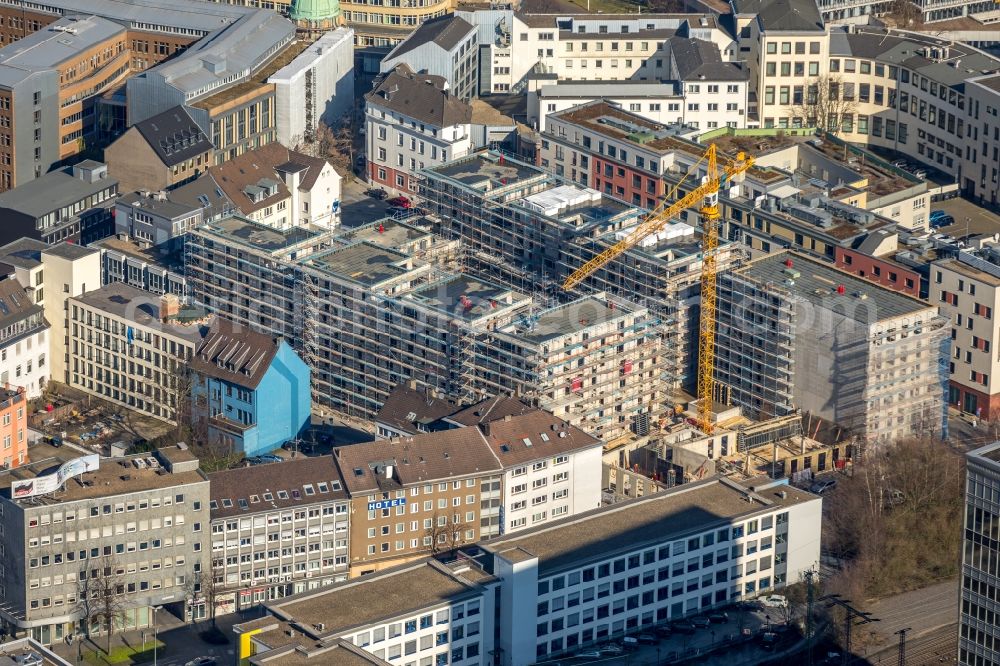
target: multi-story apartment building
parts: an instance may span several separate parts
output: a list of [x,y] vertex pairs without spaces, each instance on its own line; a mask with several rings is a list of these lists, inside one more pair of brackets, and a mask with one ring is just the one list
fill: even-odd
[[310,423],[311,410],[310,377],[309,369],[286,341],[240,327],[227,320],[216,319],[188,364],[192,375],[191,398],[194,404],[193,417],[204,421],[206,441],[222,446],[224,450],[241,452],[247,457],[273,451],[284,443],[298,438]]
[[140,192],[136,191],[122,196],[115,200],[114,211],[115,235],[120,239],[126,239],[148,246],[156,246],[165,253],[181,249],[184,235],[188,229],[196,227],[202,223],[202,209],[169,200],[165,192]]
[[90,160],[85,160],[73,166],[51,171],[0,194],[0,212],[7,222],[0,239],[9,242],[25,237],[41,240],[46,243],[65,241],[85,244],[109,235],[114,232],[114,222],[111,210],[119,190],[119,182],[109,175],[107,165]]
[[661,383],[663,349],[656,331],[660,321],[646,309],[599,293],[534,313],[529,313],[498,329],[475,347],[477,392],[494,395],[511,394],[531,397],[541,408],[551,412],[571,424],[607,441],[644,429],[642,422],[659,412],[667,399]]
[[183,300],[187,294],[185,278],[179,270],[178,262],[169,260],[170,255],[161,248],[150,247],[147,242],[134,240],[120,235],[99,240],[88,247],[100,250],[101,264],[101,283],[105,285],[114,282],[122,282],[155,295],[172,294]]
[[995,346],[1000,342],[1000,329],[996,320],[1000,305],[1000,246],[993,244],[976,253],[969,251],[959,251],[952,257],[936,261],[930,266],[931,277],[928,298],[951,323],[952,334],[948,403],[962,411],[986,419],[995,419],[1000,413],[1000,363]]
[[351,499],[350,535],[350,572],[352,577],[371,573],[432,553],[451,550],[458,546],[500,533],[502,465],[486,444],[479,428],[458,428],[441,432],[398,439],[385,439],[336,448],[334,455]]
[[984,205],[995,207],[1000,203],[1000,117],[1000,75],[993,74],[969,79],[963,89],[966,99],[966,109],[970,115],[967,132],[972,132],[964,149],[964,159],[960,166],[962,179],[961,188],[965,196]]
[[[628,81],[600,82],[563,80],[549,82],[527,91],[527,121],[543,133],[547,127],[547,117],[551,114],[564,111],[572,107],[602,99],[652,121],[666,125],[679,122],[683,118],[682,105],[684,100],[677,83],[673,81],[655,82],[634,82]],[[739,127],[747,126],[744,118]]]
[[28,445],[27,433],[28,423],[27,419],[28,413],[27,395],[24,388],[18,387],[12,387],[6,382],[0,392],[0,446],[0,464],[4,470],[20,466],[27,461]]
[[367,157],[367,174],[370,182],[404,193],[414,193],[417,189],[415,176],[418,170],[464,156],[472,149],[471,126],[472,110],[469,104],[453,95],[444,87],[439,77],[416,73],[404,63],[384,74],[365,98]]
[[[467,548],[465,556],[448,568],[435,560],[420,561],[268,605],[271,616],[236,626],[246,658],[256,665],[275,663],[298,645],[327,645],[318,651],[304,650],[304,663],[326,663],[334,650],[361,650],[375,659],[395,660],[405,654],[442,663],[479,664],[501,653],[505,664],[529,664],[685,617],[797,582],[819,562],[821,499],[786,485],[748,488],[714,477]],[[289,644],[286,628],[292,626],[302,633]]]
[[479,93],[479,51],[476,27],[459,16],[449,15],[424,22],[386,55],[381,64],[381,72],[390,73],[400,64],[404,64],[413,71],[424,75],[438,77],[444,81],[446,90],[457,98],[468,101]]
[[96,129],[93,97],[101,95],[122,82],[129,73],[128,31],[121,24],[96,16],[62,18],[0,49],[0,127],[0,191],[8,190],[40,176],[57,163],[80,152],[88,140],[93,140]]
[[349,565],[350,514],[349,503],[339,471],[330,456],[290,459],[283,463],[243,467],[208,474],[211,485],[212,566],[216,614],[242,610],[270,601],[346,579]]
[[353,55],[354,33],[352,29],[340,27],[324,34],[290,62],[272,75],[267,81],[275,86],[275,117],[278,143],[295,148],[305,140],[314,140],[320,122],[335,129],[346,115],[354,112],[354,68]]
[[28,633],[44,645],[65,639],[69,634],[100,633],[102,626],[88,610],[88,599],[101,585],[112,584],[122,609],[121,627],[134,628],[152,626],[153,607],[164,606],[183,619],[201,591],[196,582],[210,564],[207,537],[209,521],[209,480],[199,469],[198,461],[183,444],[148,453],[101,461],[96,454],[75,458],[65,456],[64,450],[40,445],[30,453],[33,462],[0,475],[3,533],[3,601],[0,617],[8,634]]
[[1000,488],[1000,441],[967,452],[965,503],[966,508],[964,521],[960,596],[958,665],[973,666],[1000,661],[1000,626],[993,619],[999,611],[997,593],[1000,583],[994,526],[1000,521],[1000,503],[997,499]]
[[187,367],[208,329],[210,318],[198,312],[182,312],[177,298],[171,295],[159,297],[121,282],[116,282],[69,299],[67,312],[71,333],[66,349],[68,385],[125,408],[172,423],[176,422],[180,401],[190,400]]
[[852,430],[865,442],[875,444],[913,435],[940,434],[946,430],[947,404],[944,399],[948,372],[947,361],[950,339],[947,321],[928,303],[876,284],[799,253],[780,252],[756,260],[720,276],[715,371],[715,380],[729,387],[732,401],[753,415],[764,417],[788,415],[798,408]]
[[0,386],[7,387],[12,386],[21,388],[29,399],[38,397],[43,391],[49,379],[49,366],[47,362],[49,351],[49,325],[45,318],[42,306],[34,303],[17,280],[12,276],[0,280],[0,301],[2,313],[0,317]]

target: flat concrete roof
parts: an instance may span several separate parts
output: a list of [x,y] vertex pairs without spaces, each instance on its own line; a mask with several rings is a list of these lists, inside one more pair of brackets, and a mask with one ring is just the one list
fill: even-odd
[[317,237],[321,234],[302,227],[297,227],[287,230],[279,230],[235,215],[203,225],[202,229],[238,244],[269,252],[279,251]]
[[[894,290],[882,286],[801,254],[785,251],[759,258],[742,268],[733,271],[733,275],[746,277],[761,286],[771,285],[788,291],[795,296],[806,300],[823,309],[834,310],[863,323],[869,323],[917,313],[936,313],[928,303]],[[786,260],[791,260],[797,276],[786,273]],[[843,284],[844,294],[838,293],[838,288]],[[791,286],[785,283],[790,279],[795,283]],[[866,295],[863,301],[858,294]]]
[[513,334],[526,341],[537,344],[575,333],[610,322],[629,314],[632,310],[623,310],[617,307],[609,307],[608,302],[590,295],[544,311],[533,317],[529,317],[518,323],[504,328],[503,332]]
[[[481,596],[480,584],[494,581],[492,576],[475,567],[468,568],[460,573],[452,573],[447,566],[432,560],[422,560],[415,563],[381,571],[359,578],[297,595],[265,605],[272,613],[309,631],[318,624],[325,625],[322,635],[337,635],[351,629],[425,610],[439,604],[444,604]],[[490,612],[492,608],[482,608],[481,613]]]
[[208,331],[213,317],[201,311],[189,312],[182,310],[180,316],[171,319],[165,323],[161,321],[160,308],[160,297],[121,282],[114,282],[99,289],[87,292],[71,299],[99,310],[145,327],[158,330],[161,334],[189,341],[196,344],[200,342]]
[[478,153],[463,159],[451,162],[427,170],[431,173],[436,173],[456,181],[474,190],[487,191],[516,184],[523,185],[526,180],[534,178],[546,179],[548,175],[541,169],[515,161],[499,158],[496,154]]
[[320,255],[307,258],[307,265],[362,285],[370,287],[403,275],[411,269],[405,265],[410,259],[409,255],[376,244],[363,241]]
[[[724,478],[713,477],[703,481],[683,485],[645,497],[598,509],[508,537],[481,542],[478,546],[494,553],[506,554],[513,551],[523,560],[527,553],[538,557],[539,574],[544,574],[570,566],[578,566],[590,560],[612,557],[618,552],[633,551],[642,548],[644,543],[658,543],[729,524],[775,506],[789,506],[818,499],[815,495],[787,485],[783,485],[756,493]],[[778,496],[779,490],[786,493],[785,499]],[[747,500],[748,495],[755,499],[752,503]]]
[[72,59],[79,59],[81,53],[125,32],[125,28],[121,24],[96,16],[64,17],[0,49],[0,86],[12,86],[36,72],[54,69],[60,64]]
[[473,320],[486,315],[498,308],[519,303],[529,304],[531,299],[528,295],[463,274],[453,276],[442,282],[435,283],[413,292],[408,296],[415,301],[433,309],[469,320]]

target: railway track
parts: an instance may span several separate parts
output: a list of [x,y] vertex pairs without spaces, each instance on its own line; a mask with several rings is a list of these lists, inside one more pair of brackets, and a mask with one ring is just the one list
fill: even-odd
[[[957,663],[957,625],[953,624],[933,630],[923,635],[907,640],[906,649],[906,666],[942,666]],[[884,649],[875,654],[868,657],[864,663],[876,665],[881,664],[896,664],[898,657],[898,649],[895,645]]]

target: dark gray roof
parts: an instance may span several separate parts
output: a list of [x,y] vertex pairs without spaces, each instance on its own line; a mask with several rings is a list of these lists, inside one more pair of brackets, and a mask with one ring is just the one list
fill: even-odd
[[475,29],[470,23],[455,15],[448,15],[429,20],[423,23],[404,40],[400,43],[386,56],[387,61],[400,56],[428,43],[434,43],[444,50],[449,51],[455,47]]
[[137,207],[145,211],[150,211],[164,218],[175,219],[187,216],[203,207],[202,205],[193,205],[172,200],[171,193],[166,193],[166,197],[162,199],[142,192],[134,192],[123,195],[116,203],[131,206],[138,203]]
[[815,0],[733,0],[738,14],[756,14],[762,27],[766,31],[823,31],[824,25],[822,18]]
[[461,405],[452,398],[439,397],[428,388],[418,388],[408,383],[401,383],[394,388],[377,414],[376,420],[392,427],[406,434],[415,434],[420,431],[417,424],[427,426],[461,409]]
[[113,185],[117,185],[117,179],[110,177],[101,178],[92,183],[73,175],[73,167],[66,167],[45,174],[0,194],[0,208],[13,210],[37,219],[53,211],[76,203]]
[[256,389],[270,367],[280,345],[280,340],[261,333],[254,332],[229,320],[218,318],[214,323],[195,354],[189,362],[190,369],[201,375],[214,378],[249,389]]
[[183,107],[177,106],[164,112],[135,124],[136,128],[164,164],[172,167],[196,156],[213,150],[213,145],[205,134]]
[[70,260],[74,260],[100,252],[98,250],[68,242],[62,242],[58,244],[51,246],[44,250],[44,254],[56,256]]
[[32,315],[42,312],[41,306],[33,304],[23,288],[16,279],[9,278],[0,280],[0,331]]
[[437,127],[445,127],[471,122],[472,110],[469,104],[443,90],[443,82],[440,77],[414,73],[407,65],[398,65],[394,70],[384,75],[373,90],[366,95],[366,101],[405,115],[418,121]]
[[41,265],[41,253],[50,247],[47,243],[34,239],[23,237],[0,247],[0,260],[16,268],[31,269]]
[[199,178],[177,187],[169,191],[168,196],[169,200],[176,203],[193,207],[200,207],[205,210],[204,217],[207,219],[224,212],[236,210],[235,204],[229,199],[210,173],[204,173]]
[[[331,455],[315,457],[302,457],[278,463],[243,467],[208,474],[211,484],[211,498],[217,504],[211,507],[211,519],[225,518],[233,515],[265,511],[347,498],[338,468]],[[223,500],[230,500],[231,505],[227,507]],[[279,498],[278,491],[286,491]],[[304,489],[306,485],[311,486],[311,490]]]
[[679,37],[671,37],[667,42],[678,71],[678,76],[682,81],[701,80],[747,80],[747,73],[735,63],[722,61],[718,48],[714,43],[699,39]]

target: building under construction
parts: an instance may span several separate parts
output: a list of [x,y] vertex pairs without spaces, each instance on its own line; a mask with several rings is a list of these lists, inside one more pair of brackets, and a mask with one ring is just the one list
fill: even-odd
[[[583,294],[601,293],[643,306],[656,321],[655,330],[662,340],[661,379],[666,391],[683,385],[691,374],[697,347],[698,303],[702,257],[700,230],[679,220],[668,224],[664,230],[593,273],[568,295],[559,287],[570,274],[620,239],[644,219],[645,211],[534,167],[490,152],[481,152],[422,172],[421,195],[440,222],[441,236],[462,241],[463,270],[532,294],[535,301],[553,305]],[[723,243],[717,254],[720,271],[730,267],[741,254],[734,244]]]
[[431,220],[416,217],[406,223],[386,219],[339,234],[314,232],[302,229],[279,231],[239,217],[228,217],[191,231],[185,245],[185,265],[193,299],[241,324],[289,340],[311,367],[314,400],[325,407],[360,418],[372,418],[396,385],[409,380],[466,402],[506,393],[521,395],[595,435],[614,437],[643,426],[646,418],[662,401],[659,373],[660,338],[651,331],[656,322],[645,310],[601,295],[549,309],[523,292],[457,270],[457,242],[440,239],[426,229]]
[[915,435],[942,434],[946,427],[947,407],[946,398],[950,342],[948,321],[923,301],[878,285],[801,254],[782,252],[756,260],[719,276],[715,379],[730,388],[732,403],[741,406],[749,417],[762,420],[803,411],[840,425],[862,442],[875,443]]

